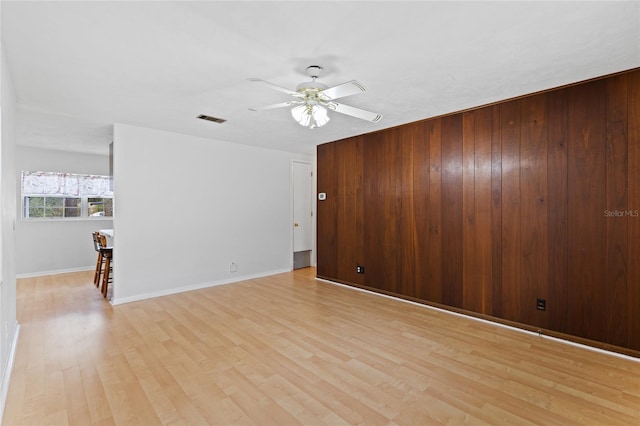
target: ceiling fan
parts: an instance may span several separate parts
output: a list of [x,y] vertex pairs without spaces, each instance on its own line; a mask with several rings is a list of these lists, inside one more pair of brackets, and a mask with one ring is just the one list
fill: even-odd
[[363,85],[353,80],[331,87],[317,81],[316,80],[324,68],[317,65],[312,65],[306,68],[306,72],[313,80],[301,83],[297,86],[295,91],[274,84],[258,78],[249,78],[248,81],[261,83],[296,98],[290,101],[249,109],[253,111],[260,111],[286,107],[292,107],[291,112],[292,116],[300,125],[310,128],[320,127],[326,124],[330,119],[327,112],[329,110],[373,122],[379,122],[383,115],[335,102],[334,100],[367,91]]

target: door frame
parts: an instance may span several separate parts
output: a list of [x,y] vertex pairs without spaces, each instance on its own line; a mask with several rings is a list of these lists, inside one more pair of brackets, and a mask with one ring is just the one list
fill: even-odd
[[316,205],[314,202],[315,198],[316,180],[316,166],[315,162],[297,159],[293,159],[291,162],[291,168],[290,172],[291,176],[290,192],[291,196],[290,215],[290,256],[290,269],[293,270],[294,266],[293,254],[294,252],[294,227],[293,229],[295,204],[294,189],[294,183],[295,175],[294,168],[296,163],[303,164],[311,166],[311,171],[312,175],[310,193],[311,191],[311,211],[312,215],[311,226],[311,243],[310,266],[315,268],[316,264]]

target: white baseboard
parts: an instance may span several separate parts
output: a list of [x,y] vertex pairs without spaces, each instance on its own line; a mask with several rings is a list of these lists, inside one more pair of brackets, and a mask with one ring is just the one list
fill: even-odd
[[56,275],[60,274],[77,272],[88,271],[92,271],[95,269],[95,265],[93,266],[81,267],[58,270],[27,273],[16,274],[16,279],[37,277],[51,275]]
[[16,323],[15,330],[8,359],[7,364],[4,369],[4,373],[1,379],[0,390],[0,422],[3,417],[5,407],[6,403],[11,376],[14,363],[17,345],[20,329],[20,325]]
[[138,301],[180,293],[227,284],[278,274],[289,272],[292,270],[286,267],[285,269],[273,270],[255,274],[238,276],[233,278],[214,281],[190,285],[163,290],[156,292],[147,293],[121,298],[115,298],[111,300],[111,305],[116,305]]

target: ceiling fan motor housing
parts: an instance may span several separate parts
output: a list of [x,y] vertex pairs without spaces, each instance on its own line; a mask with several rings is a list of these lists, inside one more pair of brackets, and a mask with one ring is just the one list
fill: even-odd
[[296,88],[296,92],[304,94],[314,94],[329,87],[324,84],[318,82],[314,79],[313,81],[305,82],[299,84]]

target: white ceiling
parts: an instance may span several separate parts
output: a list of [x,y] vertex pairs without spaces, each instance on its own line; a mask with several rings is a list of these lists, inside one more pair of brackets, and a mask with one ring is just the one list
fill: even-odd
[[[185,2],[1,2],[3,45],[17,97],[17,136],[19,144],[106,154],[114,123],[126,123],[216,139],[312,155],[318,144],[476,106],[640,66],[640,2],[345,2]],[[356,78],[368,92],[342,99],[343,103],[383,114],[384,118],[377,124],[334,113],[326,127],[310,130],[296,124],[286,108],[253,113],[248,108],[286,101],[288,95],[246,80],[254,76],[291,89],[308,78],[303,70],[314,63],[326,68],[319,80],[330,86]],[[194,118],[201,113],[229,120],[222,125]]]

